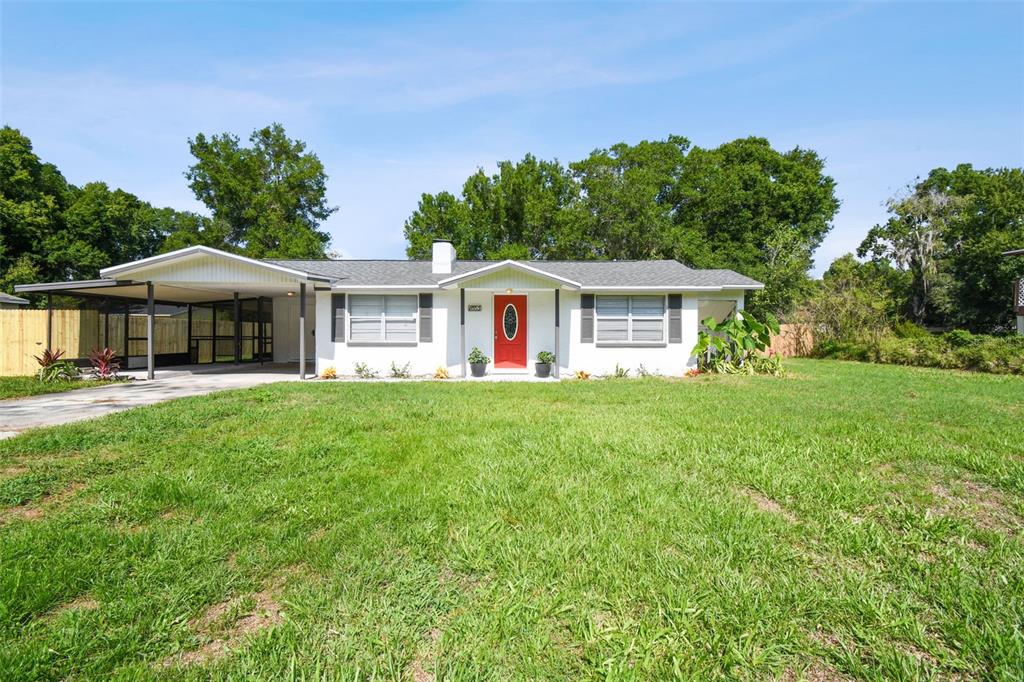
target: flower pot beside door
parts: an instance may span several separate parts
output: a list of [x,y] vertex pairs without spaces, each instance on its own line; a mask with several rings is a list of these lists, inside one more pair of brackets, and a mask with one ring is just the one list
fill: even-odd
[[467,358],[471,368],[471,372],[472,376],[477,378],[485,376],[487,366],[490,362],[490,358],[483,353],[478,347],[474,347]]
[[540,351],[537,356],[537,360],[535,364],[535,368],[536,376],[540,378],[548,378],[551,374],[552,365],[555,360],[555,356],[551,353],[547,351]]

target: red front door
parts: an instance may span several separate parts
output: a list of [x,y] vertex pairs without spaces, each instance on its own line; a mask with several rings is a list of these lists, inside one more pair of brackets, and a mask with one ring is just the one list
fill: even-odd
[[494,368],[499,369],[525,369],[527,362],[527,297],[523,295],[495,295],[494,300]]

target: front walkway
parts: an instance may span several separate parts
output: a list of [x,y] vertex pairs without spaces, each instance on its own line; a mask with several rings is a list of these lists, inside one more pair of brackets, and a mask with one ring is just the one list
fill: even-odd
[[297,380],[297,365],[268,364],[219,367],[213,369],[171,368],[157,371],[157,379],[150,381],[134,381],[87,389],[0,401],[0,439],[12,437],[29,428],[60,425],[102,416],[111,413],[183,397],[207,394],[221,390],[243,388],[279,381]]

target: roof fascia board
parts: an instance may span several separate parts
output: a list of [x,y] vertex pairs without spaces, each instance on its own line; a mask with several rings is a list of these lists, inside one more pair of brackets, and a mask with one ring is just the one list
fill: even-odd
[[395,289],[418,290],[434,290],[442,288],[437,284],[433,283],[429,284],[412,284],[390,285],[347,285],[340,281],[335,280],[332,285],[331,290],[352,290],[356,289],[360,290]]
[[38,283],[15,285],[15,291],[20,292],[39,292],[93,288],[131,286],[139,284],[139,282],[127,280],[98,279],[100,280],[86,280],[62,282]]
[[656,291],[678,292],[697,291],[748,290],[759,290],[764,288],[763,284],[754,285],[740,284],[729,284],[725,285],[695,286],[648,285],[642,286],[623,285],[615,286],[587,286],[582,288],[583,291]]

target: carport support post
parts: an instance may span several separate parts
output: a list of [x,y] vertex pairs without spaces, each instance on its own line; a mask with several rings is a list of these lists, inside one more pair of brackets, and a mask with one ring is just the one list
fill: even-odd
[[46,299],[47,311],[47,325],[46,350],[52,350],[52,322],[53,316],[52,297],[52,293],[47,293]]
[[560,352],[560,289],[556,288],[554,292],[555,296],[555,330],[554,353],[555,356],[554,373],[555,378],[559,378]]
[[154,341],[155,319],[154,292],[154,287],[151,281],[146,283],[147,289],[147,379],[152,381],[155,377],[154,358]]
[[240,335],[241,325],[241,312],[238,292],[234,292],[233,301],[234,332],[233,336],[234,346],[234,364],[239,366],[241,357],[241,339]]
[[465,289],[460,287],[460,347],[461,361],[462,377],[467,378],[467,364],[465,336],[465,314],[466,310],[465,297]]
[[300,380],[306,379],[306,363],[305,340],[305,325],[306,303],[306,285],[304,282],[300,284],[299,309],[299,376]]

